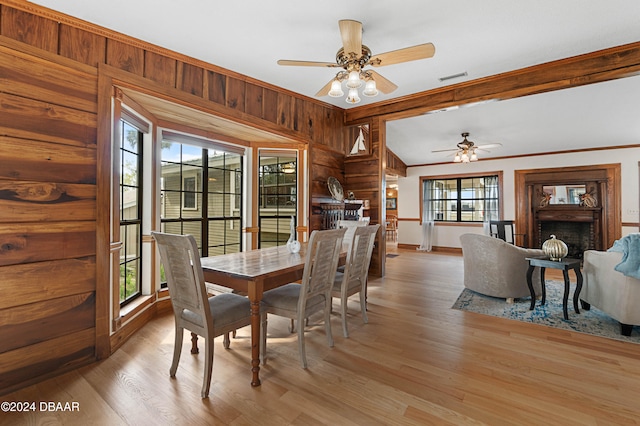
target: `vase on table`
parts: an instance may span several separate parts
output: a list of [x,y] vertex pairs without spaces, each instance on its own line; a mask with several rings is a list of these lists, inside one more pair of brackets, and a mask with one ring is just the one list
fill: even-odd
[[298,253],[300,250],[300,245],[299,240],[298,242],[296,238],[295,227],[295,220],[294,216],[291,217],[290,228],[290,235],[289,239],[286,244],[286,246],[291,253]]

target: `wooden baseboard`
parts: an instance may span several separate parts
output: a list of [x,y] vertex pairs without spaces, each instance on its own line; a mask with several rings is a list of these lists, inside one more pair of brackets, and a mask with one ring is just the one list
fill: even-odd
[[134,334],[145,325],[158,316],[172,311],[172,306],[170,298],[160,299],[159,301],[155,296],[151,298],[150,297],[151,303],[145,303],[141,309],[137,309],[135,315],[130,317],[126,322],[123,322],[122,326],[110,336],[111,354],[112,354]]
[[[436,252],[462,255],[462,248],[453,247],[437,246],[432,246],[432,252]],[[413,244],[406,244],[398,243],[398,249],[418,250],[419,245]]]
[[154,303],[142,311],[136,316],[126,323],[121,326],[110,338],[111,354],[112,354],[126,342],[129,338],[157,315],[156,304]]

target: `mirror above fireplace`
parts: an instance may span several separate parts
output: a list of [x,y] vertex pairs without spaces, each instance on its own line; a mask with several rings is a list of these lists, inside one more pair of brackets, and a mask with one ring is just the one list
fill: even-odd
[[549,204],[572,204],[579,205],[581,200],[579,196],[586,193],[586,187],[583,183],[577,185],[543,186],[543,192],[549,195]]

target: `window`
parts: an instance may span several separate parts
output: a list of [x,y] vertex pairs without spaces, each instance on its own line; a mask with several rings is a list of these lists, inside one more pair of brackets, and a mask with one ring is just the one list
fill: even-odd
[[259,226],[260,230],[259,243],[260,248],[282,245],[286,243],[290,235],[291,216],[296,217],[297,211],[297,153],[293,151],[260,151],[259,180]]
[[230,147],[228,152],[220,145],[193,137],[163,131],[163,137],[161,153],[161,214],[161,231],[171,233],[193,235],[203,256],[209,256],[241,251],[242,229],[242,206],[243,156]]
[[439,222],[481,222],[499,219],[501,174],[484,176],[466,176],[429,179],[422,179],[423,193],[423,216]]
[[120,240],[122,244],[120,252],[120,280],[119,297],[120,305],[123,306],[141,294],[142,238],[142,199],[141,195],[142,181],[142,132],[121,119],[120,124],[120,172],[119,187],[120,209]]

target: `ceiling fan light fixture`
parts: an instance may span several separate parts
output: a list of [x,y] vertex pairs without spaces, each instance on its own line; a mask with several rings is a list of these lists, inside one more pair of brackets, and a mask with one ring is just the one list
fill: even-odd
[[356,104],[360,102],[361,100],[358,94],[357,88],[350,88],[346,100],[347,103],[352,104]]
[[285,164],[282,168],[282,172],[286,174],[292,174],[296,172],[296,169],[294,163],[287,163],[289,164]]
[[338,79],[334,79],[331,85],[331,88],[328,94],[329,96],[334,97],[342,97],[344,94],[341,83]]
[[454,158],[453,162],[456,163],[460,163],[462,160],[460,154],[460,152],[457,152]]
[[367,80],[365,84],[365,88],[362,93],[364,96],[371,97],[377,96],[379,92],[378,91],[376,87],[376,83],[375,80],[371,79]]
[[[342,45],[336,53],[335,62],[306,61],[281,59],[277,61],[278,65],[292,66],[333,67],[343,68],[334,79],[326,83],[314,96],[324,96],[339,97],[343,95],[342,90],[334,80],[341,82],[345,81],[349,94],[346,100],[349,104],[355,104],[361,101],[357,93],[353,93],[351,89],[360,89],[364,84],[363,96],[371,97],[376,96],[381,92],[386,95],[396,90],[398,86],[374,71],[366,70],[367,66],[378,67],[425,59],[433,57],[435,53],[435,46],[431,43],[424,43],[373,55],[371,49],[362,43],[363,28],[361,22],[350,19],[344,19],[338,21]],[[376,81],[372,81],[374,76]]]
[[475,151],[476,150],[472,150],[471,152],[470,161],[477,161],[478,159],[477,155]]
[[355,70],[351,70],[349,74],[347,81],[346,86],[351,89],[356,89],[360,87],[361,87],[362,83],[359,71]]

